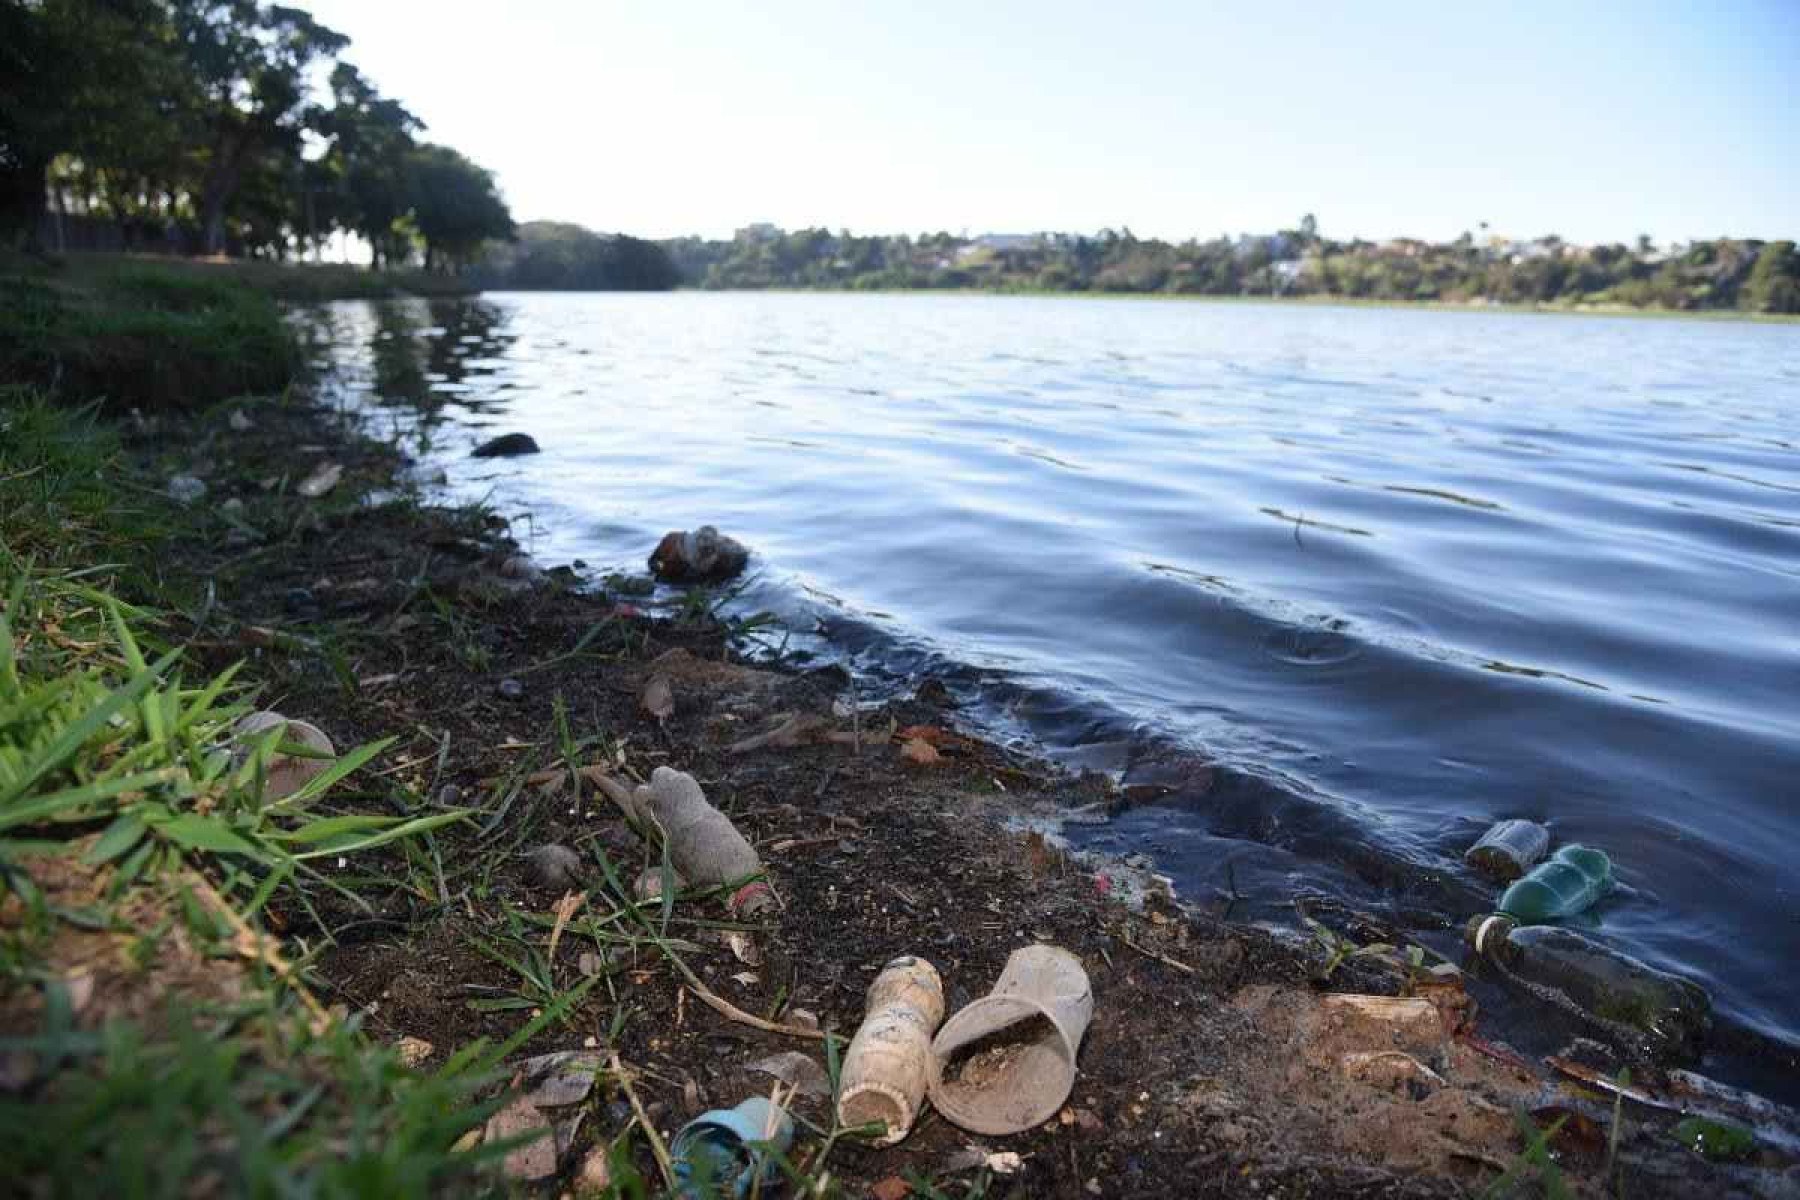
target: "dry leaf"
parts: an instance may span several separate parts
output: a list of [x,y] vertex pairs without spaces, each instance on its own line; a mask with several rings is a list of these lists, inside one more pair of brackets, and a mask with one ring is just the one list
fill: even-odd
[[748,966],[759,966],[762,961],[762,956],[752,937],[743,931],[731,931],[726,934],[725,941],[727,945],[738,960]]
[[743,986],[748,987],[752,986],[760,982],[760,977],[754,973],[746,971],[729,976],[733,981],[738,983]]
[[320,465],[297,486],[296,491],[300,496],[311,499],[320,498],[336,487],[342,477],[344,469],[341,465],[334,463],[326,463]]
[[825,1070],[817,1061],[798,1051],[785,1051],[746,1065],[746,1070],[769,1075],[790,1085],[799,1093],[822,1099],[831,1097],[831,1085]]

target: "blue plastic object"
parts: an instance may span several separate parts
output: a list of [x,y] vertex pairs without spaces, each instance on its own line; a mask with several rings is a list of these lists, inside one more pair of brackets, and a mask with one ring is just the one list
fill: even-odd
[[793,1124],[786,1112],[772,1105],[767,1098],[751,1097],[734,1108],[710,1110],[693,1119],[674,1135],[670,1148],[680,1196],[687,1200],[712,1200],[720,1196],[747,1197],[759,1174],[767,1184],[775,1174],[771,1153],[785,1152],[793,1138]]

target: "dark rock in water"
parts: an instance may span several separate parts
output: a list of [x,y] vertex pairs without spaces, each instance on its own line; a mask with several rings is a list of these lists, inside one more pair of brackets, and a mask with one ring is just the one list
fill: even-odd
[[540,453],[540,447],[530,435],[516,432],[502,435],[486,442],[476,448],[471,454],[475,457],[481,458],[494,457],[507,457]]
[[524,693],[523,685],[517,680],[510,678],[502,678],[496,686],[496,692],[503,698],[509,700],[517,700],[523,697]]
[[672,531],[664,536],[649,559],[650,570],[660,580],[673,583],[716,583],[729,579],[742,571],[747,563],[749,552],[741,543],[720,533],[715,527],[708,525],[693,531]]
[[533,884],[550,890],[563,891],[579,890],[583,885],[583,864],[579,855],[567,846],[551,843],[537,847],[525,856]]

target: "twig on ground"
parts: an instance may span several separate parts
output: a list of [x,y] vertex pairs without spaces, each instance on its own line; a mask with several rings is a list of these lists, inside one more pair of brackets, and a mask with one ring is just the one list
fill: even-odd
[[610,1059],[610,1067],[639,1123],[644,1130],[667,1187],[673,1192],[679,1185],[668,1149],[645,1110],[632,1085],[630,1075],[617,1053],[613,1052]]
[[1195,968],[1163,954],[1143,946],[1134,941],[1128,933],[1122,935],[1122,939],[1126,945],[1144,956],[1160,962],[1180,971],[1185,974],[1192,975],[1196,973]]

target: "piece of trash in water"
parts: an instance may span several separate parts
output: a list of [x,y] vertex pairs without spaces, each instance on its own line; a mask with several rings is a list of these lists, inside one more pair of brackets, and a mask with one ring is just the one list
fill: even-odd
[[317,499],[331,491],[340,482],[344,469],[341,465],[329,462],[320,465],[296,486],[296,493],[305,498]]
[[1610,858],[1602,851],[1578,845],[1564,847],[1507,888],[1498,905],[1499,911],[1526,921],[1554,920],[1580,913],[1593,905],[1610,887],[1612,876]]
[[739,885],[726,902],[730,911],[753,914],[766,910],[774,901],[768,884],[758,879],[764,868],[756,851],[731,821],[708,802],[699,784],[691,775],[660,765],[652,774],[650,784],[637,787],[633,802],[639,814],[653,819],[664,833],[671,864],[691,883],[706,885]]
[[776,1178],[777,1166],[773,1156],[785,1153],[793,1137],[793,1122],[786,1112],[766,1098],[753,1096],[731,1109],[714,1109],[700,1115],[680,1129],[668,1145],[677,1182],[676,1195],[696,1200],[728,1194],[743,1198],[760,1183],[764,1188]]
[[943,985],[934,965],[921,958],[908,956],[891,960],[875,979],[867,992],[865,1017],[843,1058],[837,1107],[840,1126],[857,1127],[879,1122],[886,1130],[873,1144],[884,1147],[901,1141],[911,1129],[935,1071],[931,1037],[944,1019]]
[[1630,1026],[1656,1039],[1666,1050],[1693,1046],[1709,1025],[1710,995],[1693,981],[1652,967],[1579,932],[1550,925],[1524,925],[1505,913],[1472,918],[1465,930],[1466,941],[1478,954],[1499,964],[1512,976],[1538,988],[1557,992],[1582,1012],[1612,1023]]
[[584,872],[582,859],[572,848],[556,843],[550,843],[535,848],[525,856],[533,885],[558,892],[579,891],[584,885]]
[[1465,861],[1479,872],[1501,882],[1509,882],[1517,879],[1543,859],[1548,850],[1550,838],[1548,829],[1540,823],[1522,819],[1510,819],[1497,822],[1464,854]]
[[1022,1132],[1053,1117],[1072,1090],[1080,1044],[1092,1017],[1093,996],[1087,975],[1078,958],[1066,950],[1040,942],[1014,951],[990,994],[966,1006],[946,1022],[932,1043],[938,1070],[928,1092],[935,1107],[954,1124],[977,1133],[1000,1135]]
[[748,560],[748,551],[742,544],[718,531],[714,526],[706,525],[692,531],[671,531],[662,538],[648,560],[649,570],[660,580],[673,583],[716,583],[729,579],[742,571]]
[[831,1094],[831,1084],[823,1066],[803,1052],[789,1050],[748,1064],[746,1070],[769,1075],[793,1086],[802,1094],[820,1099],[828,1099]]
[[239,766],[249,758],[253,744],[278,729],[277,746],[303,747],[306,753],[290,753],[277,749],[264,765],[263,796],[265,800],[278,800],[293,794],[314,778],[326,770],[336,756],[333,744],[325,733],[308,722],[290,719],[277,712],[265,710],[242,717],[233,727],[234,763]]
[[250,417],[240,409],[233,409],[228,418],[228,426],[233,432],[244,433],[254,428],[254,423]]
[[501,435],[481,444],[472,451],[472,456],[477,458],[498,457],[507,457],[540,453],[540,447],[530,435],[520,432],[514,432]]

